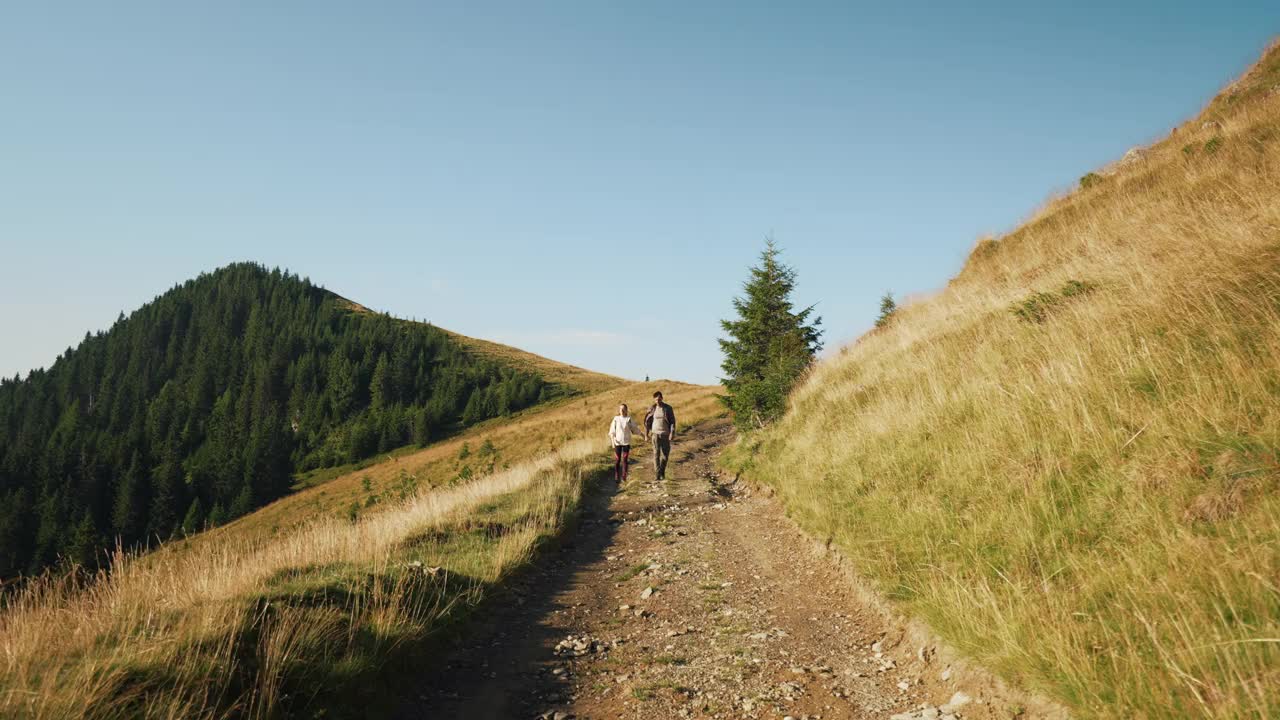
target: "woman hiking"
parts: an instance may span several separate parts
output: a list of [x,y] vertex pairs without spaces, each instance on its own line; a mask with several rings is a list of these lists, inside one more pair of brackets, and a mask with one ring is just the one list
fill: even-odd
[[618,410],[619,414],[613,418],[609,432],[609,436],[615,455],[615,482],[621,484],[627,481],[629,454],[633,435],[645,436],[642,429],[629,414],[629,408],[625,403],[620,405]]

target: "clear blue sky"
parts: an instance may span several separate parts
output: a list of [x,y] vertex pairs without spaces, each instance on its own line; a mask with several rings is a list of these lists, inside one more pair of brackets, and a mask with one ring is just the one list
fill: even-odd
[[187,277],[240,259],[287,267],[368,306],[625,376],[711,381],[719,376],[718,324],[769,232],[799,272],[798,302],[818,304],[833,347],[868,328],[884,290],[905,294],[938,288],[954,274],[977,236],[1010,228],[1052,192],[1188,117],[1254,59],[1280,26],[1280,3],[1124,2],[1037,3],[513,2],[124,2],[4,2],[0,26],[0,372],[8,376],[51,363],[59,352]]

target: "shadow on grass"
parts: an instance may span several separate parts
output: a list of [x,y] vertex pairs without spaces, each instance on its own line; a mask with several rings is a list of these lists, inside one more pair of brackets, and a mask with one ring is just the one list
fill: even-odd
[[597,471],[587,483],[580,509],[555,537],[545,539],[532,563],[509,575],[499,586],[485,590],[484,599],[420,642],[404,647],[377,682],[391,692],[371,714],[399,718],[505,718],[529,715],[539,680],[536,670],[542,662],[552,659],[550,648],[561,639],[543,620],[564,609],[556,598],[570,584],[578,570],[599,560],[613,541],[617,526],[611,520],[610,502],[618,489],[605,471]]
[[[366,565],[339,563],[284,569],[268,579],[265,590],[245,602],[232,622],[217,622],[218,631],[186,642],[174,663],[140,663],[112,670],[111,685],[116,688],[104,717],[140,717],[155,709],[156,698],[165,698],[164,706],[184,705],[201,709],[200,717],[364,718],[369,717],[504,717],[508,699],[520,696],[516,688],[478,687],[493,678],[475,672],[471,658],[458,656],[461,645],[478,642],[500,654],[506,629],[539,626],[537,620],[555,611],[554,595],[582,564],[593,562],[610,542],[614,528],[605,520],[614,486],[593,470],[586,481],[581,503],[555,534],[538,539],[532,561],[495,582],[485,582],[465,563],[445,571],[427,564],[432,557],[475,557],[477,553],[494,552],[509,526],[500,521],[510,509],[500,502],[481,508],[462,526],[409,539],[397,547],[385,568],[375,573]],[[470,700],[480,695],[498,711],[454,714],[436,708],[436,701],[448,694]],[[524,634],[515,659],[536,656],[545,638]]]
[[[370,704],[376,704],[386,691],[377,679],[386,666],[396,664],[413,642],[456,620],[450,608],[465,608],[476,592],[486,589],[479,579],[456,573],[431,573],[419,567],[401,566],[386,574],[359,572],[352,566],[334,565],[291,570],[277,574],[267,591],[246,605],[231,630],[188,642],[179,654],[181,665],[155,664],[129,666],[118,678],[110,707],[116,717],[143,717],[156,698],[178,695],[215,717],[367,717]],[[191,683],[194,675],[205,679],[203,683]]]

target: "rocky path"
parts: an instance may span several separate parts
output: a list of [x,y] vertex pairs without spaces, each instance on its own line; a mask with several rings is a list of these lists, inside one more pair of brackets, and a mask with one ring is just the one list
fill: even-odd
[[666,483],[656,483],[649,465],[637,462],[627,487],[592,493],[573,540],[493,603],[479,627],[468,627],[456,647],[448,648],[424,687],[409,688],[401,717],[460,718],[862,718],[1010,718],[1022,710],[965,685],[926,648],[911,647],[880,612],[861,603],[843,575],[785,520],[777,504],[719,476],[715,456],[734,437],[731,427],[721,420],[692,430],[676,442]]

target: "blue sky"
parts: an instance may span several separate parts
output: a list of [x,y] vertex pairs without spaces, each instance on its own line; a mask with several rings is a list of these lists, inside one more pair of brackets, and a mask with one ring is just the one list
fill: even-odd
[[1215,91],[1252,62],[1280,27],[1280,3],[1234,3],[1230,10],[1204,3],[948,3],[584,2],[144,3],[0,3],[0,374],[25,373],[183,279],[239,259],[290,268],[362,304],[607,372],[709,382],[719,377],[718,324],[770,232],[799,274],[798,303],[817,303],[833,347],[869,328],[882,292],[921,293],[945,284],[979,235],[1009,229],[1051,193],[1194,114]]

